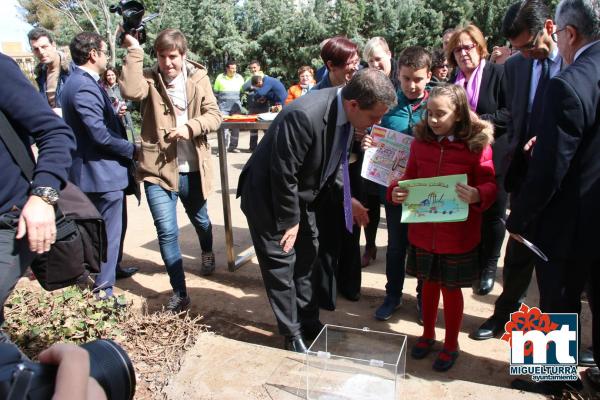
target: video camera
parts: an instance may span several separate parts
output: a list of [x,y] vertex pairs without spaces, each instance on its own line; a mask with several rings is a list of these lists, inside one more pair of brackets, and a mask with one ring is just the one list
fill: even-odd
[[125,34],[129,34],[132,36],[136,37],[140,44],[144,43],[146,40],[145,24],[151,20],[156,18],[160,14],[156,13],[151,14],[145,18],[143,18],[145,8],[142,2],[133,0],[120,0],[118,5],[111,5],[108,10],[112,13],[116,13],[123,16],[123,31],[117,40],[117,44],[121,44]]
[[[41,400],[51,399],[54,393],[58,366],[36,363],[29,360],[24,360],[17,347],[11,344],[0,344],[0,399],[18,399]],[[133,400],[136,384],[135,373],[131,361],[126,353],[121,347],[111,340],[96,340],[80,346],[89,352],[90,364],[90,374],[100,384],[109,400]]]

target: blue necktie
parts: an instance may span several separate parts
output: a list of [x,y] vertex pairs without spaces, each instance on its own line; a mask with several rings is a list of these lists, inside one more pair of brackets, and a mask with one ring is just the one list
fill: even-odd
[[343,200],[344,210],[345,226],[349,233],[353,233],[353,219],[351,195],[348,156],[347,150],[348,136],[351,130],[350,124],[346,124],[344,127],[344,131],[341,137],[343,142],[342,161],[343,187]]
[[536,136],[537,132],[536,131],[537,125],[542,118],[543,103],[545,90],[549,80],[550,80],[550,74],[549,61],[546,57],[541,63],[541,71],[539,80],[536,89],[535,95],[533,101],[530,117],[529,124],[529,138]]

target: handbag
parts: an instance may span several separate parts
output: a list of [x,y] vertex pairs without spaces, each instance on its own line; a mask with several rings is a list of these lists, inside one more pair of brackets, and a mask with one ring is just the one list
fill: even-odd
[[[86,195],[74,183],[68,182],[60,192],[59,200],[56,205],[56,240],[48,252],[36,256],[30,265],[41,286],[46,290],[50,291],[62,288],[85,281],[90,273],[98,273],[102,262],[106,261],[107,239],[104,221],[101,215]],[[18,164],[27,180],[32,181],[35,164],[25,146],[4,113],[0,110],[0,136],[14,160]]]

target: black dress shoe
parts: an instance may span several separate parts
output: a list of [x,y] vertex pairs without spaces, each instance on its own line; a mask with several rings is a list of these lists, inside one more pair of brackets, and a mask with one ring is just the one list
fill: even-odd
[[547,381],[535,382],[518,378],[511,382],[511,388],[527,392],[541,394],[549,396],[562,396],[563,390],[580,392],[583,388],[583,385],[580,379],[573,381]]
[[593,354],[593,350],[590,346],[590,348],[584,350],[580,350],[578,357],[579,361],[578,360],[578,365],[582,367],[596,367],[596,363],[595,363]]
[[586,377],[588,382],[596,392],[600,392],[600,369],[597,367],[591,367],[593,368],[589,368],[585,371],[585,375]]
[[479,282],[479,284],[475,292],[478,295],[485,295],[489,294],[492,290],[494,286],[495,278],[495,271],[487,268],[481,272],[481,276]]
[[297,336],[286,336],[284,342],[284,348],[287,350],[299,353],[303,353],[304,355],[307,351],[307,348],[301,336],[299,335],[295,335]]
[[475,340],[485,340],[493,338],[500,335],[504,330],[504,328],[506,321],[502,321],[497,318],[493,316],[487,320],[475,331],[471,334],[471,338]]
[[131,277],[133,275],[139,271],[139,268],[135,267],[128,267],[124,268],[120,267],[117,267],[116,272],[116,279],[122,279]]
[[350,301],[351,301],[355,302],[360,300],[361,294],[360,292],[356,293],[347,293],[340,291],[340,295],[341,293],[343,297]]

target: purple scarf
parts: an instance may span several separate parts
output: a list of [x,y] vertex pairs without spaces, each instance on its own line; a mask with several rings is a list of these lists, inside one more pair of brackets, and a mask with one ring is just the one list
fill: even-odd
[[455,81],[455,85],[459,85],[466,89],[467,96],[471,110],[475,112],[477,107],[479,96],[480,90],[483,71],[486,62],[485,59],[482,59],[479,65],[473,72],[468,82],[466,82],[466,78],[460,68]]

